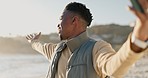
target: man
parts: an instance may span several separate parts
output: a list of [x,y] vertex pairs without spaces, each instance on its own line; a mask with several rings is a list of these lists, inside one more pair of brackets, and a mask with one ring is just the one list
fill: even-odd
[[[130,11],[132,11],[138,18],[136,24],[133,31],[129,36],[127,40],[123,45],[118,52],[115,52],[110,45],[106,42],[102,40],[98,41],[93,40],[88,37],[86,31],[87,27],[91,24],[92,19],[92,15],[89,10],[85,5],[80,3],[74,2],[68,4],[65,8],[62,16],[61,17],[61,22],[58,26],[59,33],[61,40],[61,42],[57,44],[47,43],[42,43],[38,40],[41,34],[42,33],[36,34],[31,34],[26,37],[30,43],[31,43],[33,48],[41,53],[45,56],[46,56],[48,60],[52,63],[51,66],[49,76],[51,78],[103,78],[107,77],[122,78],[126,72],[127,72],[131,65],[137,61],[138,59],[142,57],[145,52],[148,52],[147,45],[146,41],[148,41],[148,1],[146,0],[139,0],[140,4],[141,4],[143,9],[144,9],[144,13],[142,13],[136,10],[132,7],[129,7]],[[62,53],[59,56],[58,53]]]

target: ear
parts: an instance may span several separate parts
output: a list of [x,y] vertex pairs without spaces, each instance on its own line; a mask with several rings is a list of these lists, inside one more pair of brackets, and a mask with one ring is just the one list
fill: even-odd
[[72,24],[76,26],[78,25],[79,21],[79,17],[78,16],[74,16],[72,19]]

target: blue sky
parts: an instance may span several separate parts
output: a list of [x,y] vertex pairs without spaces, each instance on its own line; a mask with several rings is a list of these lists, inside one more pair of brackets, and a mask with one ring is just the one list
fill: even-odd
[[123,25],[126,25],[135,20],[135,16],[130,12],[127,10],[127,6],[131,4],[130,3],[129,0],[58,0],[60,1],[54,0],[0,0],[0,36],[20,35],[25,35],[31,33],[40,32],[40,31],[44,34],[48,34],[53,32],[57,32],[57,27],[56,27],[59,22],[59,18],[62,13],[65,6],[70,2],[74,2],[74,1],[83,3],[90,9],[92,14],[93,14],[93,19],[94,19],[91,25],[100,24],[106,24],[115,23]]

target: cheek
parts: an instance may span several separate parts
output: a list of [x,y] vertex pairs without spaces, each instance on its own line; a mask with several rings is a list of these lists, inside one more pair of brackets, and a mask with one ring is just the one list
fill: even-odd
[[61,28],[63,35],[67,35],[71,33],[73,30],[72,31],[73,27],[71,24],[71,21],[68,19],[63,19],[61,22]]
[[66,25],[66,22],[64,21],[65,20],[61,21],[61,26],[62,30]]
[[67,30],[69,27],[69,23],[68,22],[63,20],[61,23],[61,27],[63,31],[67,31]]

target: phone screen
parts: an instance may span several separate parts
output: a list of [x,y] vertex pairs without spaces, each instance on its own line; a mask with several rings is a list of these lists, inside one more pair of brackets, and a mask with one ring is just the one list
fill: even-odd
[[133,7],[137,10],[143,13],[144,13],[144,11],[138,1],[139,0],[130,0],[132,4]]

